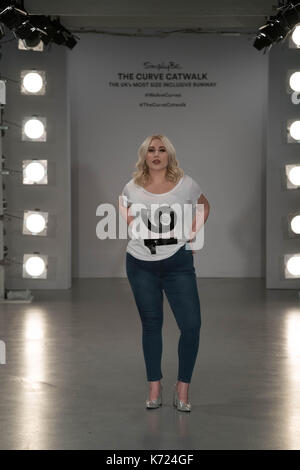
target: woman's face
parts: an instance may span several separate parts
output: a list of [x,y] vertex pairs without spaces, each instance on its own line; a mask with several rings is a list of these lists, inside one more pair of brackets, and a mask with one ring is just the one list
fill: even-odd
[[146,156],[146,162],[150,170],[159,170],[166,169],[168,164],[168,154],[166,148],[160,139],[154,139],[150,142]]

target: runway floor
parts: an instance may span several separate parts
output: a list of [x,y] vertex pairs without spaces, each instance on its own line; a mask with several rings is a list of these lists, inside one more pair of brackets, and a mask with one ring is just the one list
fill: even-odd
[[35,298],[31,304],[0,304],[0,339],[6,344],[6,364],[0,365],[0,449],[184,449],[188,450],[217,449],[300,449],[300,299],[296,290],[266,290],[264,279],[198,278],[202,322],[199,350],[189,394],[193,408],[190,414],[178,411],[172,405],[173,385],[177,379],[179,331],[166,297],[164,297],[163,352],[162,364],[163,405],[160,409],[146,410],[145,406],[148,390],[142,347],[142,331],[141,324],[127,278],[95,279],[74,279],[72,289],[63,291],[33,290]]

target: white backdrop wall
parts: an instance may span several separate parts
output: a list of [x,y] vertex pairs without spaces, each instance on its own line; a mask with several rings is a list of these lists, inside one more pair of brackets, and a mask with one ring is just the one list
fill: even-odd
[[[96,235],[96,226],[100,219],[96,215],[96,207],[102,203],[113,203],[117,209],[118,197],[125,184],[131,179],[137,159],[137,148],[149,134],[162,133],[168,136],[175,146],[180,167],[198,182],[210,203],[211,211],[204,230],[204,248],[194,255],[197,277],[265,277],[265,193],[266,121],[268,74],[268,55],[260,53],[252,46],[253,38],[210,35],[179,35],[166,38],[139,38],[103,35],[85,34],[68,56],[69,84],[71,111],[72,197],[72,256],[74,277],[125,277],[125,253],[127,240],[99,240]],[[198,79],[172,80],[162,79],[144,80],[149,87],[121,86],[137,82],[137,73],[159,73],[158,68],[146,68],[146,63],[155,66],[172,62],[180,67],[168,72],[201,74]],[[213,82],[214,86],[164,87],[166,83],[198,83]],[[182,95],[177,97],[146,97],[144,93],[167,93]],[[186,106],[139,106],[143,103],[178,103]],[[161,81],[162,87],[156,88],[149,85]],[[201,79],[202,73],[207,74],[207,79]],[[160,69],[160,73],[168,73],[167,69]],[[133,76],[118,75],[127,73]]]

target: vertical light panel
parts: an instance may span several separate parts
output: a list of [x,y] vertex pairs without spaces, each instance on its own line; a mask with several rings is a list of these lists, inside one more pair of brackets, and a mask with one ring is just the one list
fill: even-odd
[[[297,167],[300,163],[300,140],[298,140],[298,132],[297,121],[300,121],[300,101],[297,94],[298,84],[296,74],[290,82],[291,74],[300,71],[300,49],[289,47],[289,42],[279,45],[274,45],[269,52],[269,83],[267,153],[266,172],[266,212],[267,216],[266,231],[266,288],[295,289],[300,289],[300,272],[297,276],[297,262],[300,251],[300,235],[291,231],[291,223],[292,217],[298,214],[300,209],[300,187],[297,183]],[[292,266],[293,273],[288,273],[288,268]]]
[[[10,212],[19,215],[7,224],[6,243],[10,257],[18,262],[6,268],[5,279],[7,289],[66,289],[71,287],[71,180],[70,127],[67,63],[67,50],[55,44],[41,53],[18,50],[15,41],[4,44],[2,51],[1,69],[5,75],[19,80],[19,86],[10,86],[7,92],[7,103],[5,109],[5,119],[19,125],[9,127],[3,140],[3,151],[7,159],[7,167],[19,170],[19,175],[14,177],[6,177],[7,203]],[[24,256],[28,257],[38,255],[47,261],[47,269],[38,275],[23,268]],[[35,222],[39,215],[47,215],[44,228],[40,230],[33,227],[31,221]],[[43,128],[40,133],[41,123]]]

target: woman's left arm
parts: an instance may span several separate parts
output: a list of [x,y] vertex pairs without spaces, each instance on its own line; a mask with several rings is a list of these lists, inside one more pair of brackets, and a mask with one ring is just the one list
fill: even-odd
[[[205,223],[208,217],[210,210],[210,205],[203,192],[197,201],[197,204],[203,204],[204,208],[201,206],[200,208],[196,207],[196,212],[200,212],[204,211],[203,218],[196,215],[195,216],[193,220],[191,229],[190,233],[190,237],[189,241],[191,241],[195,238],[196,234]],[[191,251],[194,253],[194,250]]]
[[[197,202],[197,204],[204,204],[204,221],[203,223],[204,225],[208,217],[210,209],[210,205],[203,193],[202,193]],[[196,215],[193,221],[192,228],[192,230],[197,227],[195,225],[196,221]],[[198,231],[201,227],[203,225],[200,225],[198,229],[195,231]]]

